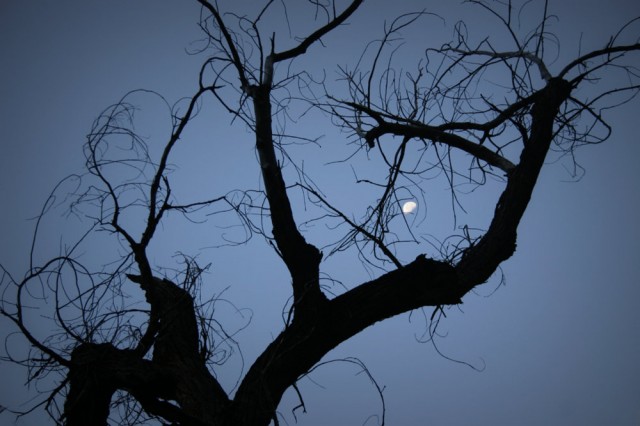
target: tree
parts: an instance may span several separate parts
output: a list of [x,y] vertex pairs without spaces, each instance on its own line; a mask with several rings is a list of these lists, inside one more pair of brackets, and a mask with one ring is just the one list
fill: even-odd
[[[59,420],[68,424],[105,424],[110,412],[121,406],[131,424],[153,417],[180,424],[266,424],[277,420],[276,411],[282,394],[315,366],[331,349],[378,321],[416,309],[433,308],[432,327],[436,326],[445,306],[458,305],[465,294],[484,282],[515,252],[517,227],[527,207],[539,173],[552,145],[570,156],[579,145],[602,142],[610,133],[602,112],[613,104],[633,98],[638,89],[637,76],[627,59],[640,45],[621,41],[628,27],[599,50],[582,54],[553,73],[548,63],[550,15],[545,10],[539,26],[525,38],[518,38],[511,7],[495,10],[481,2],[469,2],[490,12],[512,37],[510,48],[485,40],[473,45],[463,24],[456,26],[455,42],[427,51],[413,73],[394,68],[399,32],[426,19],[426,11],[400,16],[385,28],[382,39],[370,45],[354,69],[340,68],[346,91],[327,79],[319,81],[298,63],[326,38],[362,7],[359,0],[343,6],[314,4],[323,21],[289,47],[279,48],[280,37],[261,32],[261,19],[276,6],[271,1],[254,17],[223,14],[216,5],[202,0],[201,27],[207,37],[197,93],[171,109],[172,133],[158,155],[133,128],[135,106],[129,99],[146,91],[129,94],[97,118],[86,145],[87,173],[64,182],[79,182],[69,210],[92,221],[88,232],[54,258],[31,268],[21,280],[4,271],[2,315],[11,320],[33,349],[25,359],[10,358],[29,367],[34,381],[43,373],[58,372],[64,377],[45,402],[53,411],[60,395],[66,400]],[[213,374],[220,342],[230,342],[211,314],[211,305],[197,303],[205,267],[185,254],[182,269],[173,275],[153,265],[149,255],[153,239],[171,214],[198,220],[203,211],[224,218],[233,213],[249,235],[260,235],[272,246],[290,273],[292,298],[282,330],[246,372],[232,399]],[[171,181],[171,156],[185,138],[199,108],[209,94],[253,132],[263,188],[180,202]],[[383,180],[358,179],[377,192],[365,214],[356,218],[344,212],[315,184],[304,165],[290,156],[287,141],[315,142],[310,138],[287,134],[286,123],[295,103],[325,113],[352,140],[355,156],[379,156],[385,166]],[[459,233],[438,246],[438,256],[419,253],[414,261],[404,261],[403,243],[417,239],[399,208],[401,201],[420,198],[423,184],[437,173],[449,182],[455,216],[461,175],[473,186],[501,186],[493,217],[483,232],[462,225]],[[333,296],[322,289],[321,263],[324,256],[355,255],[370,268],[375,278]],[[300,229],[292,206],[293,194],[301,194],[313,215],[310,220],[336,230],[334,239],[321,251]],[[80,261],[79,253],[85,240],[106,230],[118,243],[118,262],[105,261],[97,268]],[[52,302],[59,333],[42,340],[28,325],[29,309],[41,296]],[[579,97],[582,86],[616,71],[628,76],[628,84],[611,87],[599,81],[600,94],[589,99]],[[148,307],[130,306],[121,293],[134,283],[143,291]],[[500,86],[485,86],[487,77],[500,80]]]

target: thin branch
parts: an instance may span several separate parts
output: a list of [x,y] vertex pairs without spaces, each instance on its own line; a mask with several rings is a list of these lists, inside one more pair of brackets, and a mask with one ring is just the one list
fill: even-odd
[[[572,61],[562,69],[558,75],[559,78],[563,78],[575,67],[583,65],[591,59],[619,52],[626,53],[632,51],[640,50],[640,43],[635,43],[635,44],[615,46],[611,46],[590,52]],[[583,77],[588,73],[584,73],[580,75]]]
[[294,58],[305,53],[310,46],[332,30],[340,25],[356,11],[363,2],[365,0],[354,0],[342,13],[330,21],[325,25],[315,31],[304,39],[295,47],[286,51],[272,54],[273,63],[275,63]]

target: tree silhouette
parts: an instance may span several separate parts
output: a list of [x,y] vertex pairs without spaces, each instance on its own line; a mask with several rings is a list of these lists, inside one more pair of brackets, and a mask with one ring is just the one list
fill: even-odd
[[[54,189],[39,218],[49,210],[63,186],[74,184],[73,197],[66,199],[70,212],[91,222],[89,229],[56,257],[37,264],[32,250],[29,271],[19,280],[3,267],[1,315],[10,320],[31,349],[23,358],[8,352],[4,358],[29,368],[29,381],[56,376],[57,385],[42,402],[57,422],[69,425],[103,425],[117,411],[125,424],[139,424],[155,418],[165,424],[206,425],[278,425],[277,409],[284,392],[314,368],[330,350],[377,322],[412,310],[429,308],[432,334],[446,306],[459,304],[468,292],[487,281],[515,251],[519,224],[531,198],[540,171],[551,149],[570,157],[578,146],[603,142],[611,132],[602,112],[634,98],[639,88],[637,70],[630,65],[629,56],[640,50],[639,42],[623,42],[635,20],[626,25],[600,49],[581,54],[563,66],[549,67],[550,45],[556,41],[547,28],[551,19],[545,2],[539,25],[523,37],[519,35],[511,2],[493,9],[490,2],[467,1],[492,16],[510,39],[495,44],[489,37],[474,43],[464,23],[457,23],[452,43],[426,49],[412,72],[398,68],[395,60],[403,30],[419,24],[430,15],[425,11],[401,15],[384,27],[381,38],[368,44],[353,68],[339,67],[339,83],[318,77],[298,64],[332,33],[349,33],[342,25],[363,7],[361,0],[342,5],[331,2],[309,2],[318,18],[305,36],[289,40],[294,46],[280,49],[280,35],[261,32],[261,21],[277,4],[269,0],[255,17],[225,14],[214,1],[198,0],[201,6],[200,26],[206,38],[198,53],[206,57],[199,75],[199,88],[193,96],[174,105],[148,90],[130,92],[97,118],[85,144],[86,174],[70,176]],[[273,248],[290,273],[292,298],[281,330],[247,370],[233,393],[218,383],[215,367],[224,361],[235,340],[214,315],[215,298],[201,302],[205,267],[188,255],[180,255],[182,268],[173,274],[153,265],[149,255],[151,242],[171,214],[198,222],[203,213],[225,226],[229,217],[244,228],[247,238],[258,234]],[[252,132],[262,181],[260,190],[244,189],[185,203],[172,190],[172,156],[206,99],[213,99]],[[376,181],[356,176],[358,183],[375,195],[361,217],[344,212],[316,183],[303,164],[289,154],[289,143],[314,143],[312,136],[288,134],[286,129],[295,105],[310,113],[319,113],[344,132],[354,150],[341,164],[348,169],[360,157],[377,157],[386,168],[384,180]],[[442,242],[433,242],[436,254],[416,253],[406,262],[400,248],[418,240],[400,206],[404,201],[424,198],[424,183],[438,177],[448,181],[455,220],[461,180],[476,188],[501,186],[492,219],[482,231],[465,226]],[[157,96],[170,112],[172,132],[158,153],[135,130],[133,96]],[[354,284],[338,294],[323,286],[322,260],[332,256],[351,256],[368,267],[374,279]],[[293,210],[293,190],[314,214],[306,222],[325,225],[331,241],[321,248],[307,238]],[[106,235],[118,244],[99,267],[83,262],[79,253],[89,237]],[[49,305],[58,331],[42,339],[31,325],[32,306]],[[146,305],[130,304],[124,293],[135,284],[143,292]],[[584,99],[579,89],[595,81],[601,91]],[[626,77],[609,85],[608,78],[615,73]],[[226,246],[245,243],[244,239],[225,241]]]

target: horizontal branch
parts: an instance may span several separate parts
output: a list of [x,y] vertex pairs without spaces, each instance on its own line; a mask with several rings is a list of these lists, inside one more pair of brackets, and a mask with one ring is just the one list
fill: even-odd
[[454,130],[475,130],[488,131],[496,127],[509,118],[509,114],[528,105],[535,100],[533,95],[514,104],[513,109],[508,108],[492,120],[483,124],[477,124],[469,122],[455,123],[450,123],[440,126],[431,126],[415,121],[391,122],[386,119],[403,121],[400,117],[395,117],[389,114],[376,111],[366,106],[351,102],[345,102],[349,107],[368,115],[376,121],[377,125],[362,135],[370,146],[373,146],[376,139],[387,134],[412,138],[428,139],[436,143],[442,143],[464,151],[491,165],[509,173],[515,166],[511,161],[482,145],[470,141],[449,131]]
[[385,122],[378,125],[366,133],[365,138],[371,145],[373,141],[384,135],[389,134],[411,138],[427,139],[437,143],[442,143],[466,152],[487,163],[508,173],[515,168],[514,164],[504,157],[492,151],[484,146],[470,141],[460,136],[429,125],[417,125]]
[[610,55],[614,53],[623,53],[640,50],[640,43],[637,43],[629,45],[612,46],[590,52],[574,60],[568,64],[562,69],[558,75],[559,78],[564,78],[568,72],[570,72],[575,66],[584,65],[588,61],[597,57]]
[[333,330],[344,339],[348,338],[374,323],[411,310],[427,306],[451,305],[461,303],[461,296],[458,286],[458,274],[454,267],[445,262],[428,259],[424,255],[420,255],[412,262],[403,267],[390,272],[372,281],[362,284],[332,300],[330,304],[332,318],[339,318],[340,330]]
[[540,73],[542,79],[547,82],[551,80],[552,76],[543,60],[538,56],[530,52],[522,50],[505,52],[501,52],[481,50],[468,50],[450,47],[446,47],[438,50],[441,52],[452,52],[464,56],[485,56],[490,58],[506,60],[516,58],[526,59],[536,65]]

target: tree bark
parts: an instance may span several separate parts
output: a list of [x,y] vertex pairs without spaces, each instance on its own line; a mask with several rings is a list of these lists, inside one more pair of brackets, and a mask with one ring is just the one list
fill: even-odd
[[337,345],[377,322],[420,307],[458,304],[466,293],[489,278],[500,264],[515,252],[517,227],[525,211],[554,135],[554,123],[559,109],[571,92],[571,85],[562,79],[551,79],[545,88],[539,91],[531,111],[532,125],[529,140],[522,150],[519,164],[509,173],[507,184],[497,203],[494,217],[487,232],[477,244],[467,249],[459,263],[455,265],[418,256],[413,262],[361,285],[329,301],[318,289],[320,252],[305,241],[295,226],[280,167],[276,159],[271,130],[269,91],[256,88],[253,96],[256,114],[256,142],[271,210],[274,238],[291,273],[296,301],[296,319],[282,331],[258,358],[247,373],[232,401],[208,370],[199,353],[197,323],[191,295],[170,281],[130,276],[131,280],[141,285],[151,306],[151,318],[158,318],[153,333],[153,355],[151,360],[144,359],[139,351],[117,348],[110,344],[83,343],[74,350],[69,374],[70,388],[65,407],[66,424],[71,425],[106,425],[111,396],[118,389],[130,392],[148,412],[162,417],[177,424],[223,426],[266,426],[273,419],[284,392]]
[[150,318],[157,318],[157,325],[148,325],[156,328],[152,335],[153,353],[151,360],[144,358],[145,354],[135,349],[121,349],[109,344],[82,343],[72,353],[70,370],[68,375],[70,386],[64,409],[65,423],[69,426],[106,425],[111,398],[117,389],[129,392],[142,406],[145,411],[182,425],[215,425],[230,402],[227,395],[208,369],[199,350],[199,336],[192,296],[172,282],[155,278],[148,282],[139,276],[129,275],[130,279],[141,286],[151,307]]
[[461,298],[473,288],[487,281],[500,264],[515,252],[518,225],[528,204],[554,135],[554,122],[559,109],[571,92],[570,83],[560,79],[553,79],[539,92],[531,112],[532,126],[529,142],[522,151],[520,161],[508,178],[508,182],[496,206],[496,213],[486,234],[476,245],[468,249],[460,262],[455,266],[421,256],[411,263],[367,283],[362,284],[326,303],[315,321],[301,321],[284,330],[255,362],[245,377],[232,404],[237,424],[266,425],[273,416],[283,393],[333,348],[374,323],[419,307],[461,304]]
[[467,250],[456,267],[460,277],[460,292],[464,294],[475,286],[488,280],[502,262],[509,258],[516,251],[517,229],[527,207],[554,136],[554,124],[561,105],[569,98],[572,88],[570,83],[560,78],[553,78],[537,94],[531,112],[532,123],[529,138],[521,153],[519,164],[508,176],[508,182],[496,205],[493,219],[486,233],[477,244]]
[[[273,235],[281,255],[291,275],[294,300],[294,321],[300,320],[304,316],[315,316],[326,298],[320,289],[319,278],[319,267],[322,256],[321,252],[314,246],[307,242],[297,228],[286,189],[281,167],[276,156],[273,138],[269,78],[263,85],[251,87],[249,93],[254,102],[256,144],[273,228]],[[268,60],[266,68],[274,66]]]

